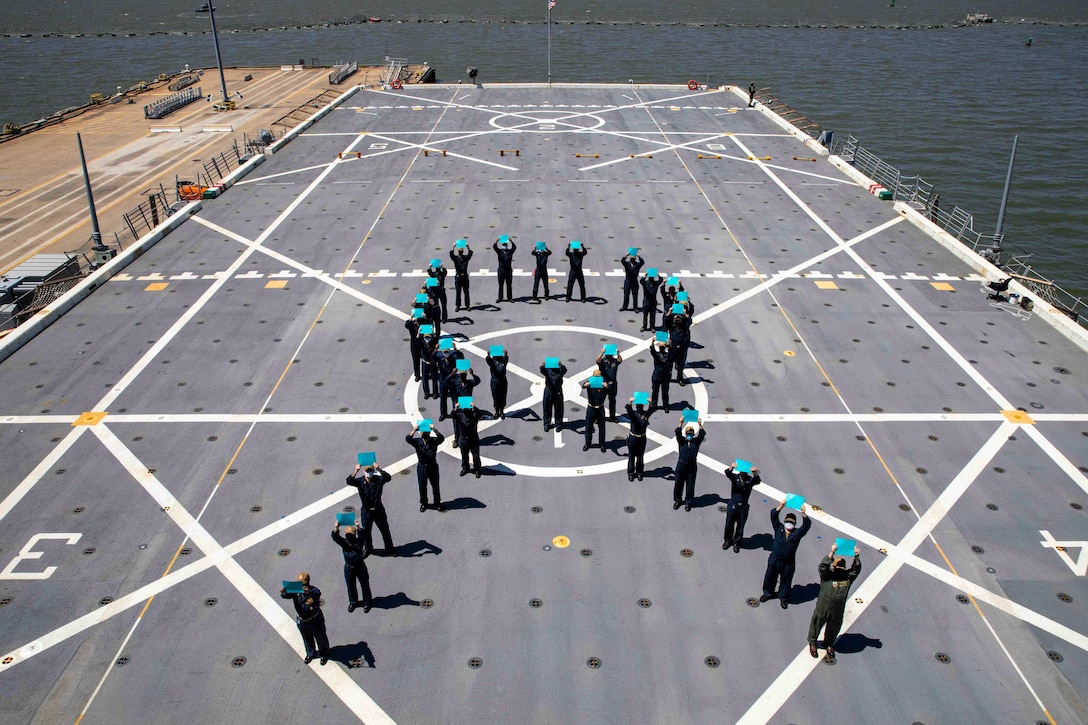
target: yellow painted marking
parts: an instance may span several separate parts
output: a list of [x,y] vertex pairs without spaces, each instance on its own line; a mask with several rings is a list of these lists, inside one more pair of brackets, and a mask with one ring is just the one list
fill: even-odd
[[72,426],[92,426],[96,425],[104,419],[108,413],[104,411],[93,411],[84,413],[72,423]]
[[788,357],[792,357],[796,355],[795,351],[789,350],[784,350],[784,355]]
[[819,280],[814,282],[819,289],[834,290],[840,289],[835,282],[830,280]]
[[668,109],[671,111],[679,111],[682,109],[681,108],[677,106],[673,106]]
[[266,283],[265,288],[268,289],[282,289],[286,288],[287,284],[287,280],[271,280]]
[[726,132],[724,135],[727,137],[731,137],[735,136],[735,133],[733,132]]
[[420,111],[424,110],[422,106],[415,106],[411,108],[411,110],[416,111]]
[[569,546],[570,540],[565,536],[560,535],[553,538],[552,543],[555,547],[560,548],[565,548]]
[[946,282],[930,282],[931,285],[934,289],[942,291],[955,291],[955,288],[950,284]]
[[553,284],[557,282],[557,279],[555,278],[549,278],[549,284]]
[[366,279],[364,280],[363,280],[360,282],[364,285],[371,284],[372,280]]
[[145,288],[145,291],[161,291],[165,289],[170,285],[166,282],[156,282],[148,284]]
[[1003,410],[1002,413],[1009,422],[1022,425],[1034,425],[1035,421],[1026,413],[1024,411],[1016,410]]

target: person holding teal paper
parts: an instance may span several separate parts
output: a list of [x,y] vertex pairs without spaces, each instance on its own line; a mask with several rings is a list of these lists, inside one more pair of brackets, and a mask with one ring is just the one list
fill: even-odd
[[424,512],[428,506],[427,485],[430,484],[435,508],[441,513],[446,510],[441,501],[439,475],[440,471],[437,456],[438,449],[444,440],[444,436],[440,432],[431,429],[428,424],[426,431],[421,432],[421,428],[418,424],[404,439],[415,450],[417,457],[417,479],[419,488],[420,512]]
[[535,259],[534,275],[532,298],[534,301],[538,301],[538,289],[542,281],[543,283],[545,300],[549,299],[549,284],[548,259],[552,253],[547,247],[545,242],[537,242],[535,249],[531,252]]
[[761,480],[757,469],[753,467],[746,471],[740,469],[738,462],[734,461],[732,465],[724,471],[731,484],[731,493],[727,505],[727,516],[724,529],[722,549],[726,550],[732,546],[734,553],[739,553],[741,543],[744,533],[744,529],[749,513],[749,498],[754,487],[758,485]]
[[445,283],[448,271],[445,267],[440,264],[437,267],[432,265],[426,270],[429,277],[437,280],[438,284],[431,287],[440,307],[441,321],[443,323],[447,322],[448,316],[448,301]]
[[656,341],[649,346],[653,363],[650,411],[658,409],[658,399],[660,394],[664,410],[668,412],[670,408],[669,395],[671,364],[672,359],[670,346],[667,341]]
[[359,537],[354,526],[345,527],[344,535],[341,535],[339,522],[337,522],[331,534],[333,541],[341,548],[344,558],[344,574],[349,602],[348,609],[349,613],[354,611],[360,605],[356,583],[362,588],[363,598],[361,603],[364,613],[369,612],[371,608],[372,596],[368,570],[365,563],[365,558],[368,552],[365,543]]
[[380,468],[375,460],[370,465],[364,466],[357,463],[352,474],[346,477],[346,485],[356,488],[359,493],[361,504],[361,518],[360,525],[364,533],[363,539],[367,555],[373,551],[373,528],[376,524],[382,536],[385,554],[396,557],[396,550],[392,542],[386,510],[382,501],[384,486],[392,480],[390,474]]
[[439,377],[440,421],[445,420],[449,414],[449,404],[455,401],[455,387],[451,384],[453,378],[456,374],[456,361],[464,358],[464,353],[457,349],[451,339],[448,345],[440,345],[436,357]]
[[[447,388],[450,392],[450,397],[454,401],[462,397],[472,397],[474,388],[481,383],[481,378],[472,371],[468,360],[463,358],[456,361],[456,368],[447,381]],[[461,435],[459,419],[456,415],[457,409],[455,406],[453,413],[454,423],[454,438],[453,447],[460,446]]]
[[609,384],[601,374],[601,370],[594,370],[591,378],[583,383],[582,387],[586,392],[588,400],[585,413],[585,439],[583,451],[588,451],[592,443],[594,429],[598,430],[598,444],[602,453],[606,453],[605,442],[605,416],[604,405],[608,392]]
[[674,307],[668,309],[665,318],[665,328],[669,331],[673,366],[675,368],[676,382],[682,386],[686,385],[684,373],[691,338],[690,331],[692,319],[685,309],[681,311],[676,310],[675,305],[678,303],[673,303]]
[[763,584],[763,591],[759,602],[765,602],[777,595],[784,610],[788,607],[788,600],[796,565],[795,558],[799,543],[811,527],[811,522],[806,512],[806,506],[802,505],[800,511],[803,521],[801,528],[796,528],[796,515],[792,512],[787,513],[782,524],[779,519],[779,512],[787,504],[784,499],[778,506],[771,510],[770,516],[773,530],[773,540]]
[[666,314],[676,301],[677,294],[685,289],[682,282],[678,277],[669,277],[664,283],[661,289],[661,296],[663,304],[663,308]]
[[439,379],[438,352],[437,348],[438,342],[433,330],[433,326],[428,326],[431,331],[422,334],[420,351],[421,361],[422,384],[424,399],[438,398],[440,388]]
[[471,471],[478,479],[481,475],[480,440],[478,430],[478,423],[485,413],[470,403],[467,407],[459,404],[454,414],[458,438],[457,442],[460,449],[462,464],[460,475],[465,476]]
[[571,301],[574,284],[578,284],[582,303],[586,302],[585,283],[582,263],[589,250],[579,241],[575,240],[570,243],[565,251],[565,256],[569,259],[570,269],[567,280],[566,293],[566,303]]
[[[631,247],[621,259],[621,263],[624,269],[623,302],[620,311],[630,310],[636,311],[641,309],[638,301],[640,283],[638,275],[645,262],[639,254],[637,248]],[[628,309],[629,299],[632,304]]]
[[617,422],[616,413],[618,386],[618,369],[623,360],[622,356],[618,352],[616,344],[605,345],[601,353],[597,356],[596,361],[600,373],[608,384],[607,389],[607,396],[609,407],[609,421]]
[[429,287],[424,286],[416,296],[416,301],[412,306],[423,309],[426,318],[434,327],[437,336],[441,336],[441,324],[443,320],[442,311],[437,295],[437,287]]
[[[460,246],[456,243],[449,253],[451,259],[455,267],[455,311],[460,311],[462,307],[462,295],[464,301],[463,308],[471,312],[470,289],[470,282],[468,265],[473,255],[473,251],[466,242]],[[465,240],[457,240],[461,243]]]
[[540,366],[540,371],[544,378],[543,407],[543,419],[544,431],[548,432],[553,426],[558,430],[562,425],[564,413],[563,379],[568,370],[561,361],[557,361],[556,367],[547,367],[547,360]]
[[641,281],[641,285],[643,293],[643,303],[642,307],[643,317],[640,331],[652,331],[656,329],[656,322],[658,294],[662,281],[655,268],[649,268]]
[[508,391],[507,369],[509,362],[509,353],[501,346],[492,346],[486,359],[488,365],[491,372],[490,384],[493,400],[494,416],[500,420],[505,419],[505,409]]
[[646,446],[646,436],[652,409],[647,410],[648,395],[644,393],[637,393],[629,401],[626,406],[628,417],[629,433],[627,438],[628,458],[627,474],[629,481],[643,480],[644,466],[644,457]]
[[298,573],[297,579],[302,585],[302,591],[295,593],[288,592],[285,588],[281,588],[280,595],[282,599],[292,599],[296,614],[296,624],[302,636],[306,653],[304,663],[308,664],[320,653],[320,665],[325,665],[329,657],[329,643],[325,627],[325,621],[320,605],[322,592],[315,586],[311,586],[309,573],[303,571]]
[[516,249],[516,245],[507,235],[503,235],[498,238],[493,246],[497,259],[498,296],[495,303],[501,303],[503,299],[503,290],[505,285],[506,293],[506,301],[512,302],[512,279],[513,273],[512,262]]
[[[822,626],[824,630],[823,644],[826,650],[825,661],[829,664],[835,663],[835,653],[833,647],[841,629],[850,587],[861,572],[860,550],[854,547],[852,567],[847,568],[845,558],[841,556],[836,556],[837,545],[832,545],[830,552],[819,564],[820,590],[815,610],[810,621],[808,636],[809,653],[814,658],[818,658],[817,639]],[[844,552],[848,557],[851,552]]]
[[420,334],[420,328],[424,323],[422,317],[409,317],[404,324],[405,329],[409,331],[410,350],[412,361],[412,366],[414,378],[416,382],[421,381],[421,352],[422,338]]
[[[692,508],[697,470],[697,460],[699,449],[706,436],[706,432],[702,425],[701,418],[697,418],[694,422],[686,420],[682,415],[680,422],[680,426],[675,429],[674,435],[678,445],[678,460],[674,471],[673,506],[674,510],[678,509],[683,501],[685,511],[690,512]],[[683,492],[683,500],[680,499]]]

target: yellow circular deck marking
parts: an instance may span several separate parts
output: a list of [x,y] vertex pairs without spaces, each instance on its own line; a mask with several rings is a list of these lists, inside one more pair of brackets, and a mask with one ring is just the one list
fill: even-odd
[[549,278],[549,284],[553,284],[557,282],[557,279],[555,278]]
[[368,279],[366,280],[362,280],[361,284],[366,285],[371,283],[372,281]]
[[104,411],[91,411],[89,412],[85,412],[70,425],[75,426],[92,426],[96,425],[104,419],[108,413]]
[[553,538],[552,543],[555,547],[560,548],[565,548],[569,546],[570,540],[566,536],[560,535]]
[[784,350],[784,355],[788,357],[792,357],[796,355],[795,351],[789,350]]

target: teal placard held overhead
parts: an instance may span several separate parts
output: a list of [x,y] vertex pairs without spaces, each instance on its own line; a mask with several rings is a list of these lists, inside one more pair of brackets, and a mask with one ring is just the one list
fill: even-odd
[[473,396],[459,396],[457,400],[458,400],[458,407],[464,409],[471,408],[473,405]]
[[500,235],[498,238],[498,243],[501,245],[509,244],[510,240],[509,235]]
[[646,273],[647,277],[651,278],[655,278],[659,276],[657,268],[647,268]]
[[689,297],[689,293],[686,291],[679,291],[676,296],[677,301],[682,303],[688,301]]
[[785,506],[799,511],[805,502],[805,498],[799,494],[787,494]]
[[290,594],[296,594],[304,592],[302,582],[295,580],[297,581],[282,580],[282,586],[285,591]]
[[428,302],[430,298],[426,293],[420,292],[415,295],[415,302],[419,304],[424,304]]
[[582,242],[577,240],[570,241],[570,249],[577,250],[582,248]]
[[453,349],[453,340],[450,338],[442,338],[439,342],[438,349],[444,351]]
[[679,283],[679,278],[675,276],[667,278],[666,287],[677,287]]
[[671,314],[682,314],[686,312],[686,308],[683,304],[679,303],[674,303],[671,308]]
[[741,459],[736,459],[736,468],[738,472],[745,473],[751,473],[752,469],[752,464],[748,461]]
[[588,380],[589,384],[591,388],[599,388],[603,387],[604,380],[603,376],[591,376]]
[[494,345],[489,347],[489,353],[492,358],[499,358],[504,356],[505,352],[503,345]]
[[836,554],[843,556],[856,556],[856,540],[843,538],[836,538],[835,542]]
[[655,331],[655,342],[669,342],[669,331]]
[[696,409],[685,409],[682,413],[685,422],[697,422],[700,416],[700,412]]
[[629,247],[627,251],[628,251],[628,256],[633,257],[639,256],[638,255],[639,249],[635,247]]
[[617,345],[613,344],[607,344],[603,346],[603,351],[606,356],[617,356]]
[[441,266],[441,260],[436,258],[430,260],[430,267],[435,268],[437,268]]
[[422,419],[418,422],[417,427],[420,432],[428,432],[432,431],[433,427],[433,423],[432,419]]
[[429,288],[434,287],[439,287],[439,281],[437,278],[429,277],[425,282],[425,286]]
[[467,247],[467,241],[464,239],[457,239],[454,246],[458,249],[462,249]]
[[359,465],[365,468],[374,465],[376,461],[376,452],[361,452],[357,454],[357,461]]
[[354,526],[356,522],[355,514],[351,512],[338,512],[336,515],[337,524],[341,526]]
[[546,243],[542,241],[539,241],[535,243],[535,249],[539,251],[545,251],[546,249]]
[[466,359],[459,359],[455,361],[456,371],[466,371],[470,370],[471,366],[471,362]]
[[544,367],[547,369],[558,369],[560,364],[558,357],[546,357],[544,363]]
[[642,405],[644,406],[649,404],[650,396],[648,392],[638,391],[633,394],[634,404],[637,405]]
[[[424,317],[424,310],[420,308],[412,308],[412,319],[419,319]],[[426,295],[423,296],[426,297]]]
[[429,324],[427,325],[421,325],[419,328],[419,334],[425,336],[434,334],[434,326]]

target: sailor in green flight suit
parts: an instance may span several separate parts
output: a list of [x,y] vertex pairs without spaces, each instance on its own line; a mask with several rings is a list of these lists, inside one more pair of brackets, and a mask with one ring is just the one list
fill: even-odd
[[845,607],[849,594],[850,587],[861,571],[860,551],[855,547],[852,566],[847,569],[845,557],[836,557],[836,547],[833,543],[830,553],[824,557],[819,566],[820,589],[815,610],[811,619],[808,635],[809,654],[813,657],[818,657],[817,646],[817,638],[821,627],[825,627],[824,636],[824,645],[826,649],[825,661],[830,664],[835,662],[834,644],[842,625]]

